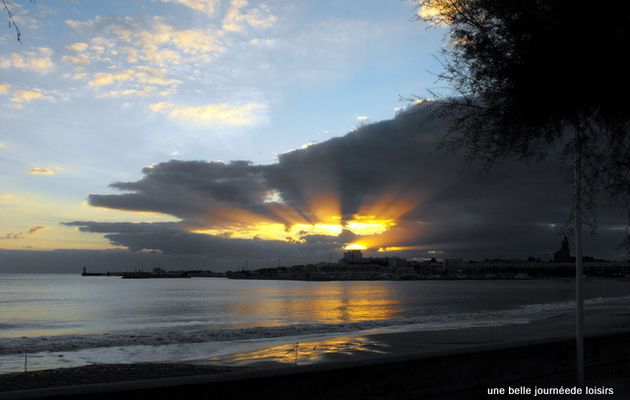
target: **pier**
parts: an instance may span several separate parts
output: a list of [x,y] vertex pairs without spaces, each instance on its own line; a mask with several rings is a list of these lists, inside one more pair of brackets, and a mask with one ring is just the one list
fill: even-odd
[[138,270],[130,272],[88,272],[86,267],[84,267],[80,276],[89,277],[111,277],[115,276],[124,279],[152,279],[177,278],[220,277],[224,277],[226,274],[219,272],[213,272],[209,270],[177,270],[171,271],[160,268],[155,268],[151,271],[146,271]]

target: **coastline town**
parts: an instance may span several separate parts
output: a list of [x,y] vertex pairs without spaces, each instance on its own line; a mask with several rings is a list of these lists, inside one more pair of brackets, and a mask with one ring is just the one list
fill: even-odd
[[[125,279],[176,278],[208,278],[225,277],[231,279],[296,280],[318,281],[347,280],[478,280],[568,278],[575,276],[575,257],[571,256],[568,239],[565,237],[559,250],[552,255],[545,255],[539,258],[517,259],[488,259],[481,261],[466,261],[462,259],[448,259],[438,260],[434,258],[427,260],[406,259],[401,257],[365,257],[359,249],[346,250],[339,261],[263,268],[252,270],[244,268],[235,271],[217,272],[202,269],[192,270],[165,270],[161,268],[155,268],[151,271],[136,270],[131,272],[88,272],[87,267],[83,269],[82,276],[119,276]],[[630,261],[609,261],[586,256],[584,260],[584,275],[590,277],[621,278],[630,277]]]

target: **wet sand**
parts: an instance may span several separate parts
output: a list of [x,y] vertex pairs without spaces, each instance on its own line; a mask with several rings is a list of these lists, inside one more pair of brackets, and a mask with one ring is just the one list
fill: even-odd
[[[380,344],[389,354],[421,354],[445,351],[452,352],[469,351],[479,347],[496,346],[512,346],[520,342],[541,341],[547,341],[575,337],[575,314],[571,312],[565,312],[527,323],[448,330],[387,333],[367,335],[369,339]],[[587,309],[585,313],[585,336],[595,336],[613,333],[630,331],[630,309],[620,306],[606,309]]]

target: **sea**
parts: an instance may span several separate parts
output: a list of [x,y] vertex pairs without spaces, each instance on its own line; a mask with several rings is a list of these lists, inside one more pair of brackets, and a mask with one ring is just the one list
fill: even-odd
[[[373,333],[451,329],[524,323],[573,310],[575,290],[573,280],[398,281],[343,281],[321,282],[260,280],[234,280],[222,278],[162,279],[122,279],[118,277],[83,277],[78,274],[0,274],[0,373],[77,366],[102,363],[171,362],[229,363],[279,359],[291,352],[292,344],[307,343],[313,347],[312,361],[316,361],[318,352],[347,352],[367,349],[364,336]],[[609,305],[630,304],[630,280],[587,279],[585,285],[586,307],[605,307]],[[279,352],[264,351],[275,347]]]

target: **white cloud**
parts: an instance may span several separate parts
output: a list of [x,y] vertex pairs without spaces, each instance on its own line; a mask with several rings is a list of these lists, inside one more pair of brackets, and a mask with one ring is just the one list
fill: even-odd
[[106,17],[96,16],[94,18],[82,21],[76,20],[65,20],[66,24],[73,29],[77,30],[84,29],[89,29],[93,28],[102,21],[106,19]]
[[262,47],[270,47],[274,45],[276,41],[273,39],[269,39],[256,38],[249,40],[248,43],[253,46]]
[[197,57],[203,61],[210,61],[216,54],[224,51],[224,47],[220,44],[221,32],[210,30],[192,29],[178,30],[169,25],[158,20],[158,22],[153,30],[140,31],[136,36],[140,45],[141,49],[145,54],[149,54],[155,49],[159,49],[171,45],[182,53]]
[[174,120],[196,124],[240,125],[251,125],[260,121],[268,108],[265,104],[257,103],[232,104],[226,103],[217,103],[202,105],[180,105],[170,102],[158,102],[150,105],[150,109],[154,112],[163,114]]
[[89,46],[87,43],[83,42],[77,42],[67,46],[65,47],[69,50],[71,50],[77,52],[82,52],[86,50]]
[[[183,80],[174,78],[182,75],[182,70],[210,62],[219,54],[225,50],[221,42],[222,32],[209,29],[177,29],[164,22],[162,18],[156,17],[146,21],[144,29],[138,29],[136,21],[128,17],[96,17],[87,21],[67,21],[68,25],[85,35],[95,30],[97,34],[90,39],[74,43],[66,47],[71,53],[63,57],[64,62],[85,67],[74,74],[66,75],[70,79],[85,80],[90,88],[107,97],[144,96],[154,95],[163,96],[173,93]],[[103,88],[109,89],[106,93],[102,93]]]
[[71,64],[80,65],[86,65],[90,63],[91,62],[90,57],[84,54],[79,54],[75,55],[67,56],[62,57],[63,61],[64,61]]
[[4,94],[8,93],[8,92],[11,87],[11,85],[9,84],[1,84],[0,82],[0,95],[4,95]]
[[24,105],[33,101],[44,100],[50,101],[54,99],[42,91],[37,89],[30,89],[26,90],[21,90],[15,91],[10,99],[14,107],[19,108],[23,107]]
[[[80,34],[81,39],[66,45],[62,59],[65,63],[82,68],[63,75],[67,78],[82,81],[100,97],[159,96],[163,97],[176,93],[183,83],[193,79],[207,83],[211,80],[203,78],[218,75],[214,81],[224,83],[228,78],[219,75],[212,68],[212,64],[234,46],[241,49],[243,44],[266,48],[273,47],[275,39],[260,39],[251,34],[255,29],[270,27],[278,20],[263,3],[244,0],[227,0],[224,7],[218,0],[153,0],[185,7],[208,16],[210,20],[201,26],[186,22],[185,27],[175,25],[166,15],[141,18],[125,16],[97,16],[87,20],[67,20],[66,24]],[[235,32],[239,32],[239,39],[235,41],[231,37]]]
[[55,171],[51,169],[38,167],[33,167],[29,169],[29,173],[33,175],[54,175],[55,173]]
[[34,51],[27,51],[20,53],[13,53],[0,57],[0,68],[5,69],[11,68],[31,70],[40,73],[46,73],[53,69],[54,65],[52,58],[53,52],[51,48],[41,47]]
[[143,85],[157,85],[161,86],[168,85],[175,85],[179,83],[179,81],[166,78],[167,71],[165,69],[140,66],[141,67],[130,68],[123,71],[111,73],[106,72],[93,74],[88,85],[93,88],[111,85],[120,82],[131,81]]
[[266,7],[255,7],[251,8],[245,12],[245,8],[249,5],[247,0],[232,0],[230,7],[223,21],[223,29],[232,32],[242,32],[247,25],[259,28],[268,28],[277,22],[277,17],[270,12]]
[[162,2],[167,3],[172,3],[182,5],[190,8],[196,11],[209,15],[214,15],[215,13],[218,1],[216,0],[161,0]]

